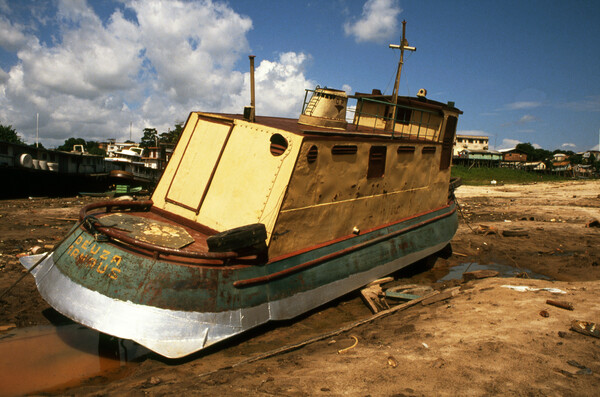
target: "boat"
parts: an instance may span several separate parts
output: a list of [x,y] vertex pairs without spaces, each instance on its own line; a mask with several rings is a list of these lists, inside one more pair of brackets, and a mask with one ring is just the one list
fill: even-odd
[[146,187],[151,188],[155,186],[160,177],[162,170],[145,162],[143,156],[144,149],[132,143],[117,143],[113,140],[109,140],[107,147],[107,155],[104,160],[109,171],[109,179],[112,184],[126,184]]
[[[266,322],[292,318],[447,248],[457,229],[457,217],[450,174],[453,143],[460,111],[452,102],[444,103],[428,99],[424,89],[415,97],[398,97],[399,66],[395,92],[387,96],[378,91],[348,95],[343,91],[322,87],[307,91],[299,119],[256,115],[254,102],[253,59],[251,55],[251,103],[241,115],[193,111],[186,121],[180,140],[150,200],[130,201],[109,200],[90,204],[81,210],[79,221],[52,253],[21,258],[22,263],[34,275],[40,295],[55,309],[78,323],[116,337],[133,340],[168,359],[187,356]],[[358,101],[352,122],[346,120],[348,97]],[[409,47],[404,38],[399,48],[403,51]]]
[[80,189],[91,191],[105,190],[108,185],[109,175],[105,169],[103,157],[90,154],[84,151],[82,145],[80,150],[74,150],[69,152],[42,148],[19,143],[0,141],[0,175],[3,185],[0,191],[0,198],[4,199],[37,196],[50,196],[55,197],[76,195]]

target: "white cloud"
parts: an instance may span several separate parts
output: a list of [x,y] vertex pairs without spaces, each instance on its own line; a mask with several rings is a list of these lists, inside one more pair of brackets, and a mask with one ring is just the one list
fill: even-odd
[[[294,117],[298,117],[302,108],[302,102],[304,98],[305,89],[313,89],[317,83],[307,79],[304,74],[304,70],[311,57],[303,53],[288,52],[280,54],[277,61],[262,60],[255,70],[256,115],[272,115]],[[232,97],[231,106],[225,110],[237,113],[250,104],[250,82],[249,72],[244,74],[243,90],[239,94]]]
[[[40,114],[40,135],[46,147],[61,145],[65,139],[74,136],[89,140],[128,139],[131,122],[134,140],[140,139],[143,128],[152,127],[164,132],[177,122],[184,121],[192,110],[243,112],[243,106],[249,104],[249,73],[235,70],[235,64],[250,50],[246,35],[252,27],[252,20],[238,14],[226,4],[207,0],[194,2],[182,1],[151,1],[125,0],[126,14],[133,13],[133,17],[126,18],[122,11],[117,10],[106,20],[102,20],[84,0],[57,2],[56,14],[36,15],[39,24],[45,18],[56,20],[59,27],[51,44],[46,44],[33,35],[28,36],[16,25],[0,21],[0,29],[12,32],[14,39],[7,40],[0,32],[1,40],[12,44],[19,62],[0,73],[0,122],[12,125],[29,142],[34,141],[36,113]],[[310,54],[289,52],[277,56],[276,60],[262,59],[256,70],[257,115],[297,116],[300,111],[305,88],[313,88],[315,83],[305,78],[305,69],[310,61]]]
[[563,143],[561,146],[561,147],[566,148],[576,148],[577,146],[576,144],[572,143]]
[[537,121],[537,117],[534,116],[529,114],[525,114],[527,115],[523,115],[517,122],[517,124],[523,124],[532,122]]
[[514,139],[503,139],[501,143],[495,150],[510,149],[515,148],[518,144],[522,143],[521,141]]
[[561,108],[567,107],[572,110],[577,111],[583,111],[600,112],[600,94],[595,96],[588,96],[578,101],[574,101],[560,104],[556,107]]
[[0,47],[1,47],[8,51],[16,51],[23,47],[28,42],[28,38],[23,32],[23,27],[17,24],[12,24],[5,16],[0,16]]
[[539,107],[543,104],[539,102],[527,101],[520,101],[522,102],[518,102],[510,103],[504,106],[505,109],[512,110],[517,110],[530,109]]
[[390,37],[396,32],[397,26],[397,17],[402,11],[396,0],[368,0],[363,7],[361,18],[353,22],[345,22],[344,29],[346,35],[355,37],[356,42],[366,42],[370,41],[377,42],[381,42]]

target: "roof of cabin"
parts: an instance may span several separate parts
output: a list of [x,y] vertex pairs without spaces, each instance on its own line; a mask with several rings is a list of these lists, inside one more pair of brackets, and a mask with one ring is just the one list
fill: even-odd
[[[349,122],[345,129],[338,129],[299,124],[298,119],[266,116],[257,116],[255,118],[255,123],[269,127],[280,129],[295,134],[309,136],[326,136],[372,138],[385,138],[389,139],[392,132],[367,126],[358,126]],[[246,120],[242,114],[205,113],[201,112],[202,114],[211,115],[239,120]],[[399,132],[396,130],[394,137],[399,139],[420,141],[424,138],[413,138],[401,137]]]

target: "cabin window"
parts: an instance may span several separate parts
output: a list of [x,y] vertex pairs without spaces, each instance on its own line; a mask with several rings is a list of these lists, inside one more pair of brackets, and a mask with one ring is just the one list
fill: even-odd
[[415,147],[413,146],[399,146],[397,150],[398,154],[405,153],[413,154],[415,151]]
[[357,153],[357,146],[355,145],[336,145],[332,147],[332,154],[335,155],[352,155]]
[[436,151],[436,147],[434,146],[426,146],[422,148],[422,153],[425,154],[434,154]]
[[412,112],[412,110],[410,109],[405,108],[401,107],[397,107],[396,114],[396,122],[402,124],[408,125],[410,123]]
[[384,176],[385,169],[386,155],[387,146],[371,146],[369,153],[369,161],[367,175],[367,179],[374,178],[379,178]]
[[413,146],[399,146],[397,150],[397,159],[399,163],[408,162],[412,161],[413,157],[414,159],[415,147]]
[[309,163],[313,163],[316,161],[318,154],[318,149],[316,145],[313,145],[309,150],[307,154],[307,162]]
[[283,154],[287,148],[288,144],[287,140],[281,135],[279,134],[275,134],[271,136],[270,142],[270,151],[273,156],[279,156]]

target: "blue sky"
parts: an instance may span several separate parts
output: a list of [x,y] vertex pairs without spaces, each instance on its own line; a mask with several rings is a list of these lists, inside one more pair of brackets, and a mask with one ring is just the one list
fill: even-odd
[[282,1],[266,0],[198,1],[74,0],[64,1],[0,0],[0,124],[11,124],[29,144],[35,141],[37,113],[41,143],[53,148],[73,136],[97,140],[129,138],[130,124],[133,140],[140,140],[143,128],[152,127],[162,131],[185,119],[191,110],[239,112],[249,103],[248,54],[256,55],[257,114],[298,117],[305,89],[320,85],[356,92],[370,92],[374,87],[391,94],[399,52],[388,48],[389,43],[399,43],[402,19],[407,20],[407,39],[418,51],[406,54],[399,94],[415,95],[419,88],[427,88],[430,100],[453,101],[464,113],[459,120],[459,133],[490,136],[490,145],[500,150],[526,141],[548,150],[561,149],[579,151],[598,149],[600,117],[600,1],[422,1],[378,0]]

